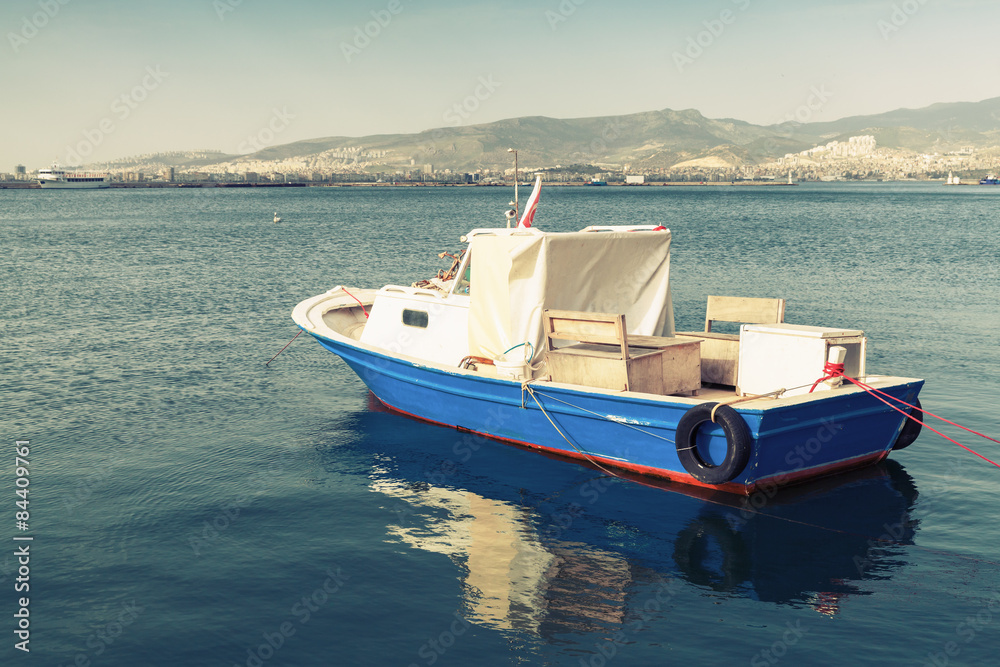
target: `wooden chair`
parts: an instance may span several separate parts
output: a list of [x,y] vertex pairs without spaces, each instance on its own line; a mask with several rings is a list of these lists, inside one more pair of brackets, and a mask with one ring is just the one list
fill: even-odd
[[[628,334],[624,315],[574,311],[544,310],[543,325],[546,337],[548,369],[553,381],[594,387],[665,395],[681,393],[697,394],[701,386],[700,356],[699,351],[701,341],[683,340],[673,337],[641,336]],[[556,348],[555,341],[574,341],[569,345]]]
[[739,334],[712,332],[713,322],[729,322],[745,324],[772,324],[784,322],[785,300],[776,298],[756,298],[709,296],[706,309],[705,328],[703,332],[677,332],[676,337],[702,340],[701,355],[701,378],[703,382],[732,386],[736,386],[739,354]]

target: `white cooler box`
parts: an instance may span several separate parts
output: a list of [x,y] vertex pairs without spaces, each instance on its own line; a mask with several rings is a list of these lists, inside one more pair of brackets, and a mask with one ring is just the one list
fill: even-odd
[[[782,388],[788,389],[784,396],[807,394],[813,382],[825,376],[823,371],[830,347],[841,346],[847,350],[844,362],[846,375],[859,379],[865,377],[866,339],[862,331],[789,324],[745,324],[740,327],[740,340],[737,391],[740,395],[769,393]],[[822,382],[815,391],[830,390]]]

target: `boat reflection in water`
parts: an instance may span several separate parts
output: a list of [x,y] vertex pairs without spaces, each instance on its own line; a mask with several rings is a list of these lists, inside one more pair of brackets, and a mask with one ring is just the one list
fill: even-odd
[[[903,547],[913,544],[917,523],[910,515],[918,494],[912,479],[897,461],[887,460],[869,469],[787,490],[773,498],[759,497],[760,513],[751,513],[752,505],[728,511],[717,505],[707,505],[681,529],[674,542],[673,558],[680,575],[692,583],[719,591],[747,590],[749,596],[762,601],[778,603],[804,602],[828,616],[838,613],[841,599],[854,595],[868,594],[857,584],[866,579],[884,579],[904,564]],[[712,568],[713,548],[723,560],[720,567]]]
[[[467,461],[440,460],[432,452],[442,452],[440,438],[455,438],[454,432],[422,424],[409,442],[380,447],[379,462],[371,474],[370,490],[404,503],[387,529],[391,538],[417,549],[446,555],[464,570],[465,603],[469,621],[498,629],[521,630],[547,637],[559,632],[586,632],[621,625],[634,616],[657,584],[672,594],[688,584],[720,594],[812,608],[821,614],[835,615],[848,597],[864,594],[863,580],[886,578],[905,563],[902,550],[912,542],[917,525],[909,516],[918,493],[909,475],[892,459],[850,474],[747,499],[677,484],[655,488],[647,479],[624,481],[564,460],[537,459],[540,464],[526,468],[511,447],[484,440]],[[362,420],[390,419],[395,425],[390,440],[401,439],[399,423],[414,423],[396,415],[365,413]]]
[[448,517],[435,523],[430,531],[425,527],[389,526],[391,536],[413,547],[445,555],[461,562],[465,566],[466,616],[470,621],[496,629],[527,631],[540,635],[548,634],[543,625],[572,617],[572,630],[589,632],[624,622],[626,592],[633,579],[628,561],[620,554],[582,543],[544,539],[532,529],[530,511],[509,503],[487,499],[472,492],[428,486],[422,488],[389,480],[372,482],[372,490],[406,502],[417,511],[432,509],[445,510]]

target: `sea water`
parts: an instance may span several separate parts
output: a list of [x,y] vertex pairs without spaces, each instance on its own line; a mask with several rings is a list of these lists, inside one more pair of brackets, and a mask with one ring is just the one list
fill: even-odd
[[[346,365],[304,335],[265,365],[298,331],[288,315],[297,302],[340,284],[372,288],[432,276],[471,228],[503,225],[507,188],[341,188],[0,191],[3,470],[0,481],[9,544],[0,556],[0,663],[50,665],[382,665],[995,664],[1000,642],[1000,488],[997,468],[928,431],[885,465],[746,502],[623,481],[592,469],[384,412]],[[1000,189],[864,183],[760,187],[545,188],[534,224],[543,230],[570,231],[592,224],[662,224],[673,230],[672,277],[677,328],[700,329],[708,294],[787,298],[786,322],[865,330],[870,372],[925,378],[924,407],[994,438],[1000,431]],[[941,431],[998,461],[1000,446],[944,424]],[[18,496],[15,441],[28,441],[28,493]],[[25,495],[30,516],[24,531],[15,522]],[[14,630],[29,624],[29,655]],[[15,550],[30,550],[26,575]]]

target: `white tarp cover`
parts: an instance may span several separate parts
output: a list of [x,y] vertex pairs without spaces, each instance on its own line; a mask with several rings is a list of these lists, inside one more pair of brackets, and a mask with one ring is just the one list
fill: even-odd
[[[498,358],[511,347],[529,340],[537,354],[545,347],[541,313],[546,309],[625,314],[629,333],[640,335],[672,336],[674,327],[669,278],[671,233],[666,231],[544,233],[537,231],[497,230],[497,234],[477,234],[471,237],[471,305],[469,313],[469,350],[472,355]],[[510,357],[520,358],[519,350]]]

